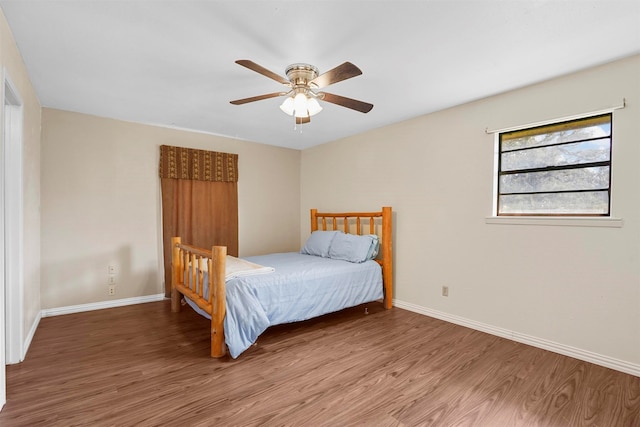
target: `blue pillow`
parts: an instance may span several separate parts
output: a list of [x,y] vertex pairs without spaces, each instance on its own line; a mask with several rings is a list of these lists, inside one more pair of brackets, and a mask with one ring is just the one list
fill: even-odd
[[374,235],[367,235],[367,236],[372,238],[372,243],[370,247],[369,251],[367,255],[367,260],[370,260],[375,259],[379,252],[379,246],[380,244],[378,235],[372,234]]
[[372,259],[377,255],[377,249],[378,241],[377,236],[367,235],[360,235],[340,233],[335,236],[331,243],[329,250],[329,258],[343,260],[356,263],[360,263]]
[[300,252],[304,254],[319,256],[324,257],[329,257],[329,252],[330,246],[335,236],[341,232],[335,231],[326,231],[316,230],[310,235]]

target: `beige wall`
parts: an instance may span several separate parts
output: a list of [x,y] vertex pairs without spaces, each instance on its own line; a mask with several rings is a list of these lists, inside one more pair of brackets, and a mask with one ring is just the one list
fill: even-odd
[[[640,366],[640,141],[640,55],[596,68],[418,118],[303,151],[301,219],[306,217],[307,208],[369,210],[390,204],[395,209],[395,297],[401,304],[425,312],[437,313],[505,331],[571,347]],[[598,110],[621,104],[624,97],[628,107],[614,112],[613,175],[613,216],[623,218],[623,228],[578,227],[487,224],[484,219],[492,214],[494,136],[485,133],[486,129],[509,127]],[[441,297],[441,286],[449,285],[449,297]],[[309,235],[305,224],[301,224],[301,239]]]
[[[41,107],[31,83],[21,56],[18,50],[3,13],[0,8],[0,68],[5,76],[11,81],[19,93],[23,106],[23,152],[22,172],[23,184],[23,251],[24,255],[22,272],[24,285],[23,336],[23,342],[32,330],[39,315],[40,309],[40,165]],[[0,132],[4,132],[4,123],[0,121]],[[16,284],[7,284],[8,287]]]
[[[159,146],[165,144],[239,154],[239,248],[241,256],[299,249],[300,151],[246,142],[204,134],[138,124],[45,108],[43,113],[42,180],[42,308],[53,308],[162,293],[160,182],[158,176]],[[107,296],[107,276],[110,263],[117,268],[117,294],[113,297]]]

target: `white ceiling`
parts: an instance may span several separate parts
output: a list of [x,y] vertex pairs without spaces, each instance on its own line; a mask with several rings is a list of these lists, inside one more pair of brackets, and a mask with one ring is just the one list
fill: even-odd
[[[42,106],[131,121],[180,128],[296,149],[302,149],[635,54],[640,52],[640,0],[539,0],[299,1],[19,0],[0,0]],[[280,91],[283,85],[234,63],[238,59],[249,59],[283,76],[288,64],[304,62],[317,66],[321,73],[349,60],[363,70],[363,75],[330,86],[326,91],[375,104],[373,111],[365,114],[327,103],[311,123],[294,129],[293,119],[280,111],[281,97],[238,106],[229,104],[231,100]]]

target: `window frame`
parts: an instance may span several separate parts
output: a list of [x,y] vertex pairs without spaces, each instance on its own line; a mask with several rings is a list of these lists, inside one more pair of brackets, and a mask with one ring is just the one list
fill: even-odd
[[[510,129],[496,132],[496,158],[494,170],[494,216],[498,218],[528,217],[533,218],[611,218],[613,145],[613,111],[602,111],[600,112],[569,119],[560,119],[542,124],[532,125],[516,129]],[[521,173],[552,172],[562,170],[574,170],[585,169],[591,167],[608,167],[608,187],[600,189],[588,189],[521,192],[509,192],[501,193],[501,177]],[[524,168],[502,171],[502,153],[509,152],[525,151],[547,147],[553,147],[590,141],[601,140],[605,138],[609,140],[609,159],[605,161],[599,161],[566,165],[548,165],[541,167]],[[593,213],[571,212],[564,213],[552,212],[538,212],[506,213],[500,211],[500,197],[518,194],[567,194],[580,192],[607,192],[607,208],[605,213]],[[573,141],[556,143],[547,145],[519,148],[512,150],[503,151],[503,136],[507,134],[531,132],[535,133],[536,129],[569,126],[573,123],[577,123],[607,117],[610,128],[609,136],[603,137],[584,138]],[[551,129],[545,133],[551,133],[555,131]]]

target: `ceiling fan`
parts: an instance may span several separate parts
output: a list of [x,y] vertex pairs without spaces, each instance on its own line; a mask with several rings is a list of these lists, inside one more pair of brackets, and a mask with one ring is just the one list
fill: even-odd
[[281,96],[287,96],[280,108],[287,114],[294,116],[297,124],[302,124],[310,122],[310,117],[323,110],[317,100],[325,101],[364,113],[368,112],[373,108],[372,104],[318,90],[333,84],[362,74],[361,70],[351,62],[346,62],[320,75],[318,68],[312,65],[304,63],[297,63],[288,66],[285,71],[287,78],[281,76],[261,66],[250,60],[237,60],[236,63],[272,79],[289,88],[285,91],[277,92],[231,101],[231,104],[238,105]]

